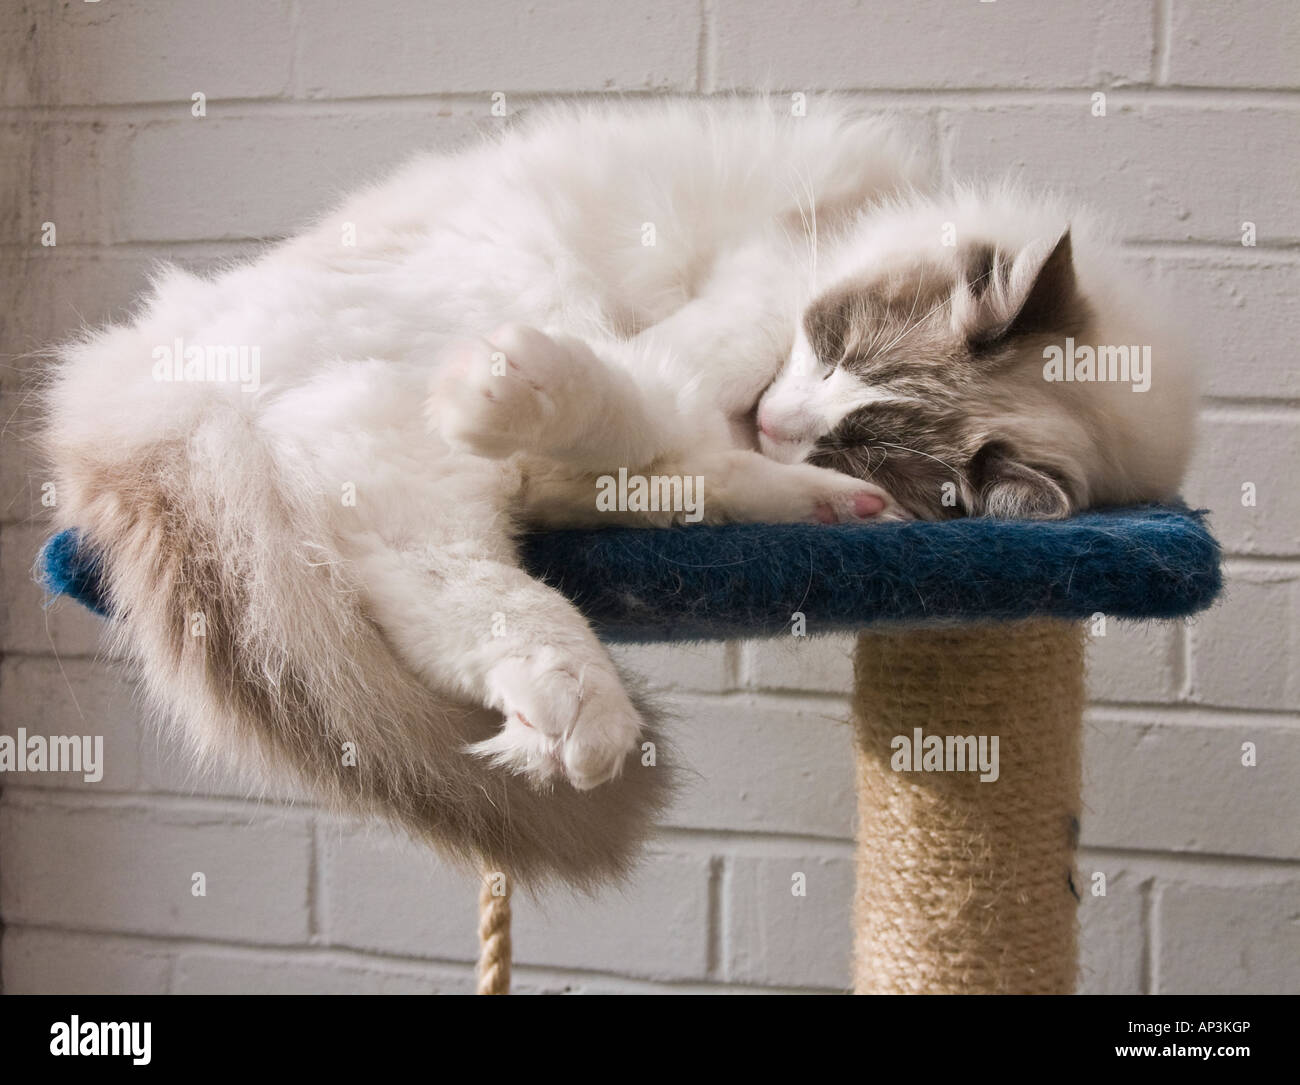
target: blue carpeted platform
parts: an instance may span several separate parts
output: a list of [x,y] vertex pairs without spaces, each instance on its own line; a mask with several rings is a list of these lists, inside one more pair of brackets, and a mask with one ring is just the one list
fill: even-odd
[[[806,614],[808,634],[857,629],[883,622],[1004,620],[1040,616],[1083,619],[1097,612],[1119,618],[1166,619],[1184,616],[1209,606],[1221,588],[1219,548],[1201,513],[1173,505],[1092,511],[1066,521],[1002,521],[983,519],[880,525],[738,525],[661,530],[619,528],[549,532],[528,537],[524,545],[526,567],[574,600],[605,640],[641,642],[716,639],[788,633],[794,612]],[[98,558],[80,546],[75,532],[63,532],[49,540],[38,561],[44,585],[103,614],[110,608],[101,591]]]

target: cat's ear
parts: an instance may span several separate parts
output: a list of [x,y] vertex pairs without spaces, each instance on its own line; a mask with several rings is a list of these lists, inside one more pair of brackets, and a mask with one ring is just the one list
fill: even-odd
[[1044,241],[1026,245],[1011,266],[1001,317],[977,329],[970,337],[972,347],[987,347],[1014,336],[1027,334],[1070,332],[1081,322],[1084,309],[1077,285],[1069,228],[1054,242]]
[[1000,440],[991,440],[984,443],[969,463],[967,473],[973,514],[1010,519],[1060,519],[1070,516],[1074,510],[1074,504],[1062,480],[1050,473],[1022,462],[1008,443]]

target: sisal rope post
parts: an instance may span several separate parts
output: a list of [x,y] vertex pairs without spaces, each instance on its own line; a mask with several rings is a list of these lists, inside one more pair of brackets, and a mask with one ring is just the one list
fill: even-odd
[[[1083,629],[1078,625],[1050,619],[1007,624],[861,634],[856,648],[854,705],[859,815],[855,901],[854,985],[857,993],[1071,993],[1076,979],[1078,878],[1074,865],[1080,805],[1080,743],[1084,688]],[[981,783],[979,771],[903,771],[901,736],[914,748],[917,728],[926,737],[965,736],[998,736],[998,777]]]
[[498,871],[484,872],[481,882],[478,905],[478,931],[480,950],[477,966],[477,995],[506,995],[510,993],[511,957],[511,888],[508,875]]

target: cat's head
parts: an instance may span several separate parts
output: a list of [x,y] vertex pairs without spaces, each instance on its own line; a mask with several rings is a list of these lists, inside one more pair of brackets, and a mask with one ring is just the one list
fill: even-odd
[[[903,248],[843,272],[803,310],[791,358],[758,403],[759,444],[765,454],[785,462],[806,462],[872,480],[893,495],[905,513],[923,520],[975,515],[1026,518],[1061,518],[1095,502],[1141,498],[1141,489],[1167,485],[1139,480],[1124,461],[1140,455],[1114,423],[1132,404],[1122,403],[1108,414],[1102,404],[1115,401],[1113,388],[1089,400],[1088,391],[1049,382],[1044,373],[1045,347],[1095,338],[1095,313],[1077,278],[1070,230],[1059,228],[1014,247],[983,238],[961,244]],[[1168,474],[1176,485],[1182,460]]]

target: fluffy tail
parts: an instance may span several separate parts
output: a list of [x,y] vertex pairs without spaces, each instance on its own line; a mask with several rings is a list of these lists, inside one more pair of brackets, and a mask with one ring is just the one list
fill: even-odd
[[506,871],[525,887],[559,879],[585,889],[626,872],[672,787],[652,718],[647,738],[659,748],[658,767],[644,767],[632,756],[619,780],[584,793],[563,784],[545,792],[464,752],[466,744],[486,739],[501,725],[498,714],[449,702],[430,691],[406,668],[358,603],[361,593],[331,541],[316,503],[281,477],[275,458],[248,427],[224,418],[197,423],[186,435],[117,454],[66,434],[51,434],[62,517],[103,554],[108,593],[126,649],[139,662],[147,692],[181,728],[200,761],[221,757],[268,780],[297,787],[334,810],[390,819],[418,838],[469,864]]

